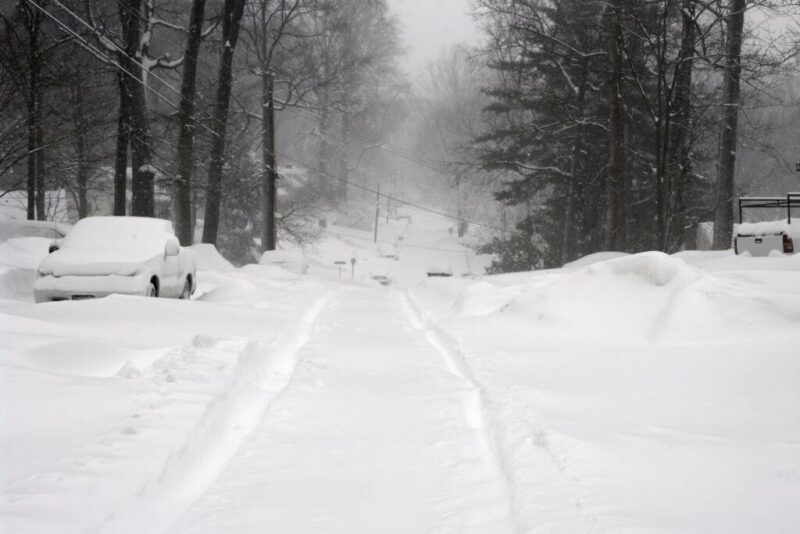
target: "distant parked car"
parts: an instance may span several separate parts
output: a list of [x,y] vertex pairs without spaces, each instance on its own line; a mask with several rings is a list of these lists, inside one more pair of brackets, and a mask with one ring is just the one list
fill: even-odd
[[193,252],[180,246],[168,220],[134,217],[89,217],[79,221],[61,243],[51,247],[52,251],[40,264],[34,287],[34,295],[37,302],[84,299],[102,297],[113,293],[188,299],[197,287],[195,257]]
[[385,243],[380,243],[377,248],[378,256],[382,258],[386,258],[394,260],[399,260],[399,254],[397,246],[393,244]]
[[426,271],[427,277],[451,277],[453,274],[452,268],[448,266],[444,265],[431,265]]

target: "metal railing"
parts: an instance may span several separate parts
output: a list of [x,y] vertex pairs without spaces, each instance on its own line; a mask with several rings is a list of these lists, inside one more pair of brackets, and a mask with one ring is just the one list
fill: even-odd
[[787,193],[785,197],[739,197],[739,224],[743,223],[743,210],[750,208],[771,208],[786,209],[787,217],[787,222],[791,225],[791,212],[792,208],[800,208],[800,192]]

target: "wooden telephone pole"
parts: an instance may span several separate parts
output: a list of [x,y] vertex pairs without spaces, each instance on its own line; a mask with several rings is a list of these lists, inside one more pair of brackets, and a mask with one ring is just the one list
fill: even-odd
[[374,230],[373,243],[377,243],[378,228],[380,211],[380,183],[378,183],[377,189],[375,215]]

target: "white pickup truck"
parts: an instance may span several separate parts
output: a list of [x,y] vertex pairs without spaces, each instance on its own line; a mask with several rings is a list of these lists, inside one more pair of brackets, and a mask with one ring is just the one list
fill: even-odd
[[[792,208],[800,208],[800,193],[789,193],[784,197],[740,197],[739,202],[739,224],[735,231],[734,246],[735,253],[740,255],[744,254],[754,256],[767,256],[773,254],[794,254],[800,245],[800,221],[796,221],[792,224]],[[765,208],[786,210],[786,219],[763,222],[744,222],[744,211],[748,209],[763,209]]]

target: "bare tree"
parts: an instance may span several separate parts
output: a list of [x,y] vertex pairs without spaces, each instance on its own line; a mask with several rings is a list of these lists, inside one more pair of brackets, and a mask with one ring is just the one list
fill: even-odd
[[160,69],[174,69],[182,64],[183,58],[174,59],[167,53],[157,56],[151,55],[152,41],[156,28],[164,28],[169,31],[182,31],[181,27],[160,18],[156,12],[156,0],[116,0],[121,30],[118,36],[105,21],[93,0],[86,0],[86,21],[66,8],[63,9],[82,26],[89,29],[106,54],[106,63],[117,69],[120,99],[115,168],[115,215],[125,215],[127,174],[128,144],[131,150],[132,186],[131,214],[151,217],[155,215],[154,194],[155,168],[153,164],[153,152],[148,119],[148,80],[153,70]]
[[45,57],[43,27],[43,15],[41,11],[44,7],[38,4],[32,5],[27,1],[22,1],[17,4],[15,12],[16,22],[3,15],[5,44],[6,49],[1,55],[5,73],[14,81],[17,88],[24,97],[27,113],[27,190],[28,194],[27,211],[28,219],[46,219],[44,194],[45,156],[44,136],[42,125],[43,87],[42,77]]
[[745,13],[747,0],[730,0],[727,16],[726,49],[725,54],[725,71],[723,87],[723,122],[720,137],[720,145],[715,196],[714,239],[714,249],[726,249],[730,247],[733,222],[733,204],[738,128],[738,118],[740,106],[740,80],[742,68],[741,59]]
[[245,0],[225,0],[222,15],[222,33],[217,91],[212,123],[215,134],[212,140],[211,159],[208,175],[205,216],[202,242],[216,244],[219,226],[220,206],[227,125],[233,78],[233,61],[234,53],[238,40],[241,21],[244,9]]
[[284,106],[293,105],[296,95],[293,79],[304,66],[292,62],[286,52],[290,50],[295,52],[299,51],[297,41],[305,41],[307,30],[301,27],[301,21],[317,8],[316,2],[307,0],[254,0],[248,9],[244,29],[247,43],[254,59],[251,63],[251,72],[259,78],[261,93],[260,105],[261,113],[262,185],[263,220],[261,238],[263,250],[274,250],[277,243],[276,211],[278,170],[275,149],[276,111],[275,78],[278,71],[285,87]]
[[203,24],[206,0],[193,0],[184,59],[179,108],[179,135],[177,151],[178,166],[175,183],[176,229],[177,236],[183,245],[192,245],[194,230],[192,211],[192,183],[194,160],[194,113],[198,60],[203,34]]
[[609,250],[626,250],[626,215],[625,194],[626,190],[625,135],[625,126],[624,105],[622,99],[622,33],[620,24],[621,0],[610,0],[606,13],[608,48],[609,153],[608,160],[607,195],[607,237]]

